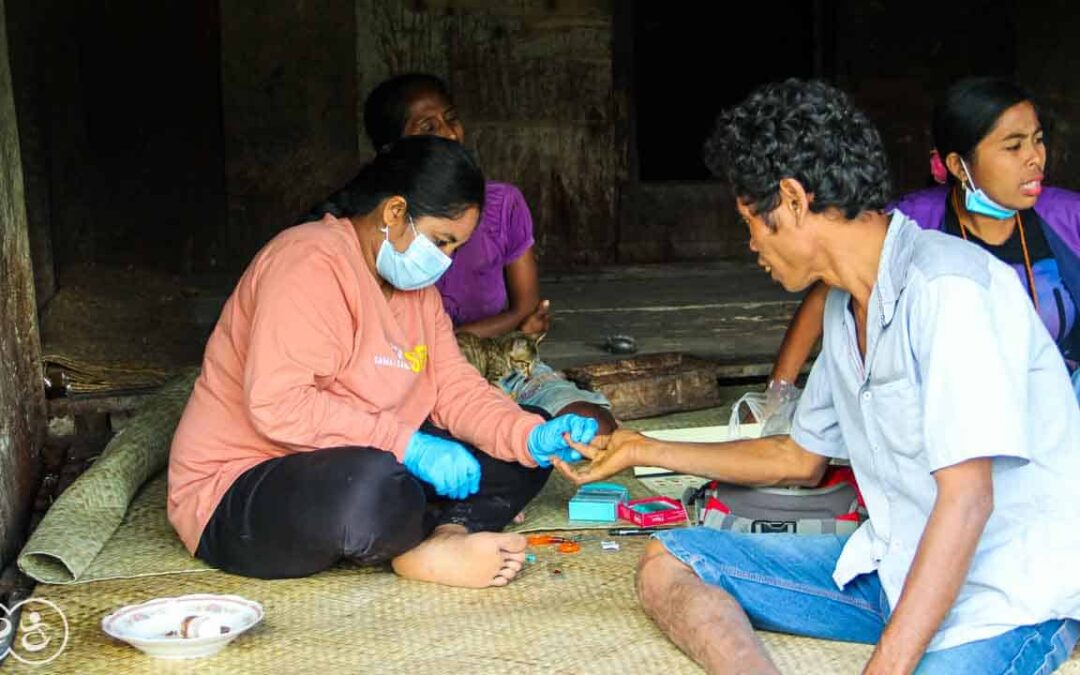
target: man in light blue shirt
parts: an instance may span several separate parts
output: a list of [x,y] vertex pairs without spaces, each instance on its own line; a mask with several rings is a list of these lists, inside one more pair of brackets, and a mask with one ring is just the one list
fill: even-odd
[[842,93],[824,84],[789,81],[760,89],[724,115],[705,153],[713,166],[725,166],[760,265],[788,290],[802,290],[820,279],[832,288],[825,307],[823,348],[810,376],[789,436],[712,444],[664,443],[623,430],[578,449],[593,461],[587,468],[556,465],[578,483],[599,479],[637,463],[752,485],[816,485],[831,457],[851,461],[870,517],[852,536],[751,535],[699,528],[666,531],[650,543],[642,563],[637,588],[644,608],[677,645],[711,672],[775,672],[750,627],[877,645],[865,672],[976,673],[1049,673],[1068,658],[1080,632],[1080,418],[1064,362],[1011,269],[985,252],[955,237],[923,230],[901,213],[882,213],[888,193],[886,162],[877,131]]

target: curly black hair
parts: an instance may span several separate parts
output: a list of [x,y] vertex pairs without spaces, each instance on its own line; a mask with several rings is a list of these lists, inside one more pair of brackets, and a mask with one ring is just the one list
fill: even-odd
[[715,132],[705,144],[703,159],[712,172],[729,180],[738,199],[766,218],[779,205],[779,183],[784,178],[795,178],[813,197],[809,210],[818,213],[836,207],[850,220],[867,211],[882,210],[889,199],[890,183],[886,157],[878,131],[865,115],[855,108],[845,93],[821,81],[789,80],[760,87],[740,104],[719,114]]

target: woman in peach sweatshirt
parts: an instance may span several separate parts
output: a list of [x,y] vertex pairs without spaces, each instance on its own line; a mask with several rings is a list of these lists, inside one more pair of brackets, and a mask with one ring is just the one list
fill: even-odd
[[545,484],[552,457],[575,458],[566,438],[587,444],[595,433],[596,421],[568,414],[549,421],[525,411],[486,381],[462,358],[434,283],[450,264],[450,254],[471,236],[483,206],[484,178],[471,157],[459,144],[433,136],[405,138],[360,171],[344,192],[345,219],[331,216],[284,230],[257,254],[226,304],[207,346],[202,370],[174,437],[169,466],[169,518],[189,551],[207,563],[236,574],[266,578],[306,576],[348,559],[364,563],[391,562],[396,573],[409,578],[468,587],[505,586],[521,569],[526,541],[519,535],[498,533]]

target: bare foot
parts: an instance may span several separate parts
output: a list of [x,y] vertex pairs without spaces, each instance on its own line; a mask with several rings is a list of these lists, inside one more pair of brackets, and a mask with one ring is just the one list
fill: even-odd
[[522,524],[526,521],[525,511],[520,512],[514,517],[512,522],[516,524]]
[[518,534],[480,532],[471,534],[461,525],[442,525],[437,528],[430,537],[415,548],[393,559],[392,566],[396,573],[405,578],[461,587],[480,588],[507,585],[522,568],[525,558],[526,538]]

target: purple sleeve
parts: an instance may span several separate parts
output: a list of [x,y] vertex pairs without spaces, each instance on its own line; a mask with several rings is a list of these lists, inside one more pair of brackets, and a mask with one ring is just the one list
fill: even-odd
[[921,229],[936,230],[943,230],[949,190],[948,186],[937,186],[906,194],[886,207],[887,213],[897,209],[916,222]]
[[1046,187],[1034,208],[1047,225],[1058,234],[1071,251],[1080,255],[1080,194],[1059,188]]
[[533,220],[529,209],[521,192],[516,187],[507,185],[501,213],[502,229],[504,234],[503,247],[504,264],[508,264],[516,260],[534,245],[533,228]]

